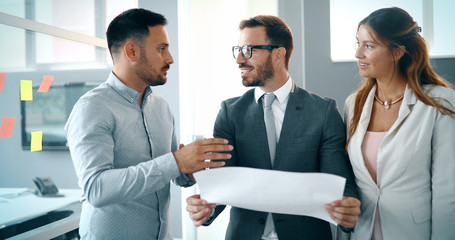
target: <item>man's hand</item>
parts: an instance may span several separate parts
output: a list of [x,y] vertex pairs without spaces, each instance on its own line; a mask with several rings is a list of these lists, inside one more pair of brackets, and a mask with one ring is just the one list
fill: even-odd
[[337,222],[337,223],[346,228],[353,228],[357,221],[360,214],[360,202],[358,199],[351,197],[343,197],[343,200],[338,200],[326,205],[325,207],[331,218]]
[[194,142],[185,146],[179,146],[182,147],[173,154],[175,158],[180,172],[185,173],[191,173],[207,168],[213,168],[220,167],[225,165],[225,161],[204,161],[207,160],[224,160],[232,158],[230,154],[222,153],[217,152],[226,152],[234,150],[231,145],[227,145],[228,141],[224,139],[214,138],[209,139],[205,139]]
[[193,224],[197,227],[201,226],[203,223],[207,221],[211,214],[211,210],[216,207],[216,204],[208,204],[205,200],[201,199],[200,200],[200,195],[194,195],[187,198],[187,205],[186,210],[188,211],[189,215],[189,216],[193,222]]

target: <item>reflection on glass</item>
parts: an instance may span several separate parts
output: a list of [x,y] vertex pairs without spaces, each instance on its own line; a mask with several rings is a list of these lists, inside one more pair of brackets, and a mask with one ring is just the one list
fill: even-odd
[[49,63],[88,62],[93,62],[96,60],[95,55],[95,46],[90,45],[72,41],[47,35],[36,33],[36,61],[38,64]]
[[40,0],[35,2],[35,17],[35,21],[64,29],[91,36],[95,36],[95,1],[91,0],[65,1],[57,0]]
[[[26,55],[25,30],[1,24],[0,25],[0,32],[2,36],[0,39],[0,52],[2,56],[0,59],[0,69],[15,68],[26,68]],[[0,3],[0,12],[12,15],[19,17],[25,17],[25,10],[24,12],[25,5],[24,0],[2,0]]]
[[369,14],[374,11],[381,8],[394,6],[399,7],[405,10],[416,20],[418,24],[422,25],[422,1],[404,0],[359,1],[353,0],[332,0],[330,3],[330,27],[331,55],[332,61],[355,61],[355,48],[357,26],[359,22]]
[[[105,5],[106,9],[105,28],[106,30],[113,18],[114,18],[122,12],[131,8],[137,8],[138,6],[137,0],[121,0],[123,1],[115,0],[106,0]],[[108,49],[106,52],[105,58],[107,64],[111,65],[113,64],[111,56]]]
[[25,0],[3,0],[1,1],[0,2],[0,12],[12,15],[17,17],[21,17],[24,18],[25,16]]
[[455,9],[455,1],[438,0],[434,0],[433,15],[434,38],[430,50],[430,54],[433,56],[455,57],[455,44],[453,44],[455,37],[455,28],[453,28],[453,23],[455,23],[455,14],[452,13]]
[[[0,50],[3,56],[9,56],[0,59],[0,67],[3,69],[10,69],[30,67],[35,68],[39,68],[41,64],[56,64],[60,67],[66,67],[70,63],[75,63],[79,67],[84,68],[90,64],[112,64],[108,50],[90,45],[78,43],[77,40],[67,40],[43,34],[38,30],[30,34],[23,29],[0,24],[0,31],[3,35],[0,39]],[[105,38],[105,32],[108,25],[115,16],[128,9],[138,7],[137,0],[104,0],[99,1],[87,0],[70,1],[54,0],[37,0],[33,1],[17,0],[0,0],[0,12],[31,20],[51,26],[93,37]]]
[[120,0],[122,1],[116,0],[106,0],[106,29],[110,22],[118,15],[124,11],[129,9],[132,8],[137,8],[138,6],[137,0]]
[[[95,1],[91,0],[68,1],[54,0],[41,0],[35,3],[35,21],[64,29],[91,36],[95,36]],[[96,60],[95,55],[95,47],[89,45],[54,37],[47,35],[36,33],[36,64],[51,63],[84,62],[93,62]]]
[[0,69],[6,70],[7,69],[26,68],[26,53],[25,30],[5,25],[0,24],[0,32],[2,36],[0,39],[0,52],[2,57],[0,57]]

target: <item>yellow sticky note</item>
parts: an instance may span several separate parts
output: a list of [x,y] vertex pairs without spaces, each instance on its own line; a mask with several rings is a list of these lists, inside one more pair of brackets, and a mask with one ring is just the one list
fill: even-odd
[[34,132],[31,132],[31,152],[38,151],[42,151],[42,131],[38,131]]
[[30,80],[21,80],[20,84],[21,96],[21,101],[32,101],[33,99],[32,85],[32,81]]

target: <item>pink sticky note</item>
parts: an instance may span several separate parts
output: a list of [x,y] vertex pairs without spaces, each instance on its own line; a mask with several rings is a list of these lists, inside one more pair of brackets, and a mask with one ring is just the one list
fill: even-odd
[[2,122],[0,128],[0,138],[11,138],[13,133],[14,125],[15,127],[15,117],[3,117]]
[[48,92],[48,91],[52,84],[54,80],[54,76],[48,75],[44,75],[43,80],[43,81],[40,86],[40,87],[37,92]]
[[0,93],[2,92],[6,78],[6,73],[4,72],[0,72]]

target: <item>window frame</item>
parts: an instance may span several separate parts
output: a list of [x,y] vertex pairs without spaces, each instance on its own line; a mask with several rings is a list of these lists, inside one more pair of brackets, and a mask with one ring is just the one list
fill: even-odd
[[[34,21],[35,4],[35,0],[25,0],[24,8],[25,18],[16,16],[2,12],[0,12],[0,24],[2,24],[26,30],[25,39],[26,37],[25,46],[26,50],[25,61],[25,70],[33,69],[48,70],[83,69],[93,69],[106,68],[110,65],[108,64],[106,51],[108,48],[107,42],[104,36],[105,26],[106,5],[104,0],[94,0],[96,17],[95,26],[95,37],[55,26]],[[94,46],[95,56],[95,61],[55,63],[37,63],[36,48],[36,33],[42,34],[92,46]]]

